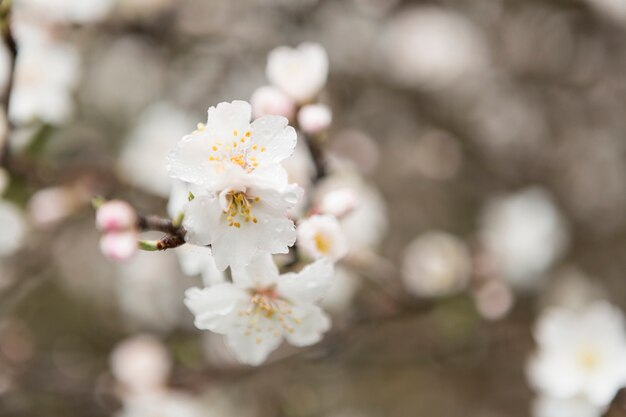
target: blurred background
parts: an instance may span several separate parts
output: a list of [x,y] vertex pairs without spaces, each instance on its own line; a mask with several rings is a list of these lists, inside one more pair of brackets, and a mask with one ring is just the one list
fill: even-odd
[[[9,114],[2,117],[3,149],[10,149],[1,175],[0,226],[0,416],[293,416],[364,417],[387,416],[528,416],[536,396],[526,378],[526,364],[535,347],[531,331],[537,315],[548,305],[574,305],[600,298],[626,309],[626,3],[621,0],[476,0],[470,1],[332,0],[13,0],[12,29],[19,51]],[[329,80],[319,99],[333,109],[326,150],[338,166],[350,165],[368,202],[347,227],[367,245],[339,270],[341,284],[329,306],[334,327],[320,344],[303,350],[286,348],[257,369],[236,364],[220,339],[193,329],[193,318],[183,305],[183,290],[202,281],[183,274],[173,251],[139,254],[126,263],[112,264],[99,252],[91,196],[126,199],[142,213],[165,215],[170,186],[162,157],[177,140],[206,119],[206,108],[221,101],[248,100],[257,88],[266,84],[266,54],[279,45],[294,47],[307,40],[321,44],[329,55]],[[140,406],[128,400],[128,385],[167,385],[167,392]],[[1,54],[0,79],[6,87],[11,63],[10,47]],[[291,168],[289,174],[310,181],[305,162]]]

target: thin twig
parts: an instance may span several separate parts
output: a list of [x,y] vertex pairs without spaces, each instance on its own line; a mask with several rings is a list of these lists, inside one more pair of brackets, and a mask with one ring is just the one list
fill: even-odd
[[141,231],[158,231],[166,233],[166,236],[158,240],[150,242],[145,241],[139,246],[145,250],[158,250],[160,251],[181,246],[185,244],[186,229],[182,225],[178,224],[173,220],[167,218],[163,218],[155,215],[145,215],[147,216],[138,215],[137,226]]
[[9,117],[9,109],[15,77],[15,72],[18,50],[17,45],[12,33],[11,14],[11,0],[1,0],[0,7],[2,30],[2,35],[3,41],[9,52],[9,72],[8,79],[5,85],[2,97],[2,105],[6,115],[6,127],[4,135],[0,143],[1,150],[0,157],[0,165],[6,167],[9,163],[10,159],[9,142],[9,136],[13,126]]

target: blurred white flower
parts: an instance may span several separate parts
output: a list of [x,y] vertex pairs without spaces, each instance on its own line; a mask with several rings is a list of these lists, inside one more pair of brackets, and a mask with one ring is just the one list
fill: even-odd
[[428,89],[444,87],[464,76],[473,75],[483,72],[488,67],[489,55],[483,38],[476,27],[462,15],[436,7],[419,7],[402,13],[391,21],[383,35],[379,49],[380,59],[380,70],[404,85]]
[[100,251],[110,260],[120,262],[128,260],[136,254],[138,250],[138,233],[133,230],[129,230],[125,231],[114,231],[106,233],[100,238]]
[[[72,90],[77,84],[80,70],[78,53],[72,45],[46,39],[39,39],[20,43],[17,57],[14,82],[9,111],[9,116],[12,121],[21,124],[37,119],[50,124],[57,124],[66,121],[72,113],[74,109]],[[0,79],[6,80],[8,76],[6,65],[0,65]]]
[[481,241],[506,280],[516,287],[525,289],[537,286],[546,270],[551,267],[564,251],[568,241],[568,236],[563,219],[549,194],[541,188],[533,187],[492,201],[482,213],[482,230],[480,234]]
[[110,358],[110,365],[112,374],[123,386],[127,392],[126,395],[133,395],[159,392],[166,386],[171,368],[171,361],[167,350],[161,341],[152,336],[145,334],[141,334],[124,340],[115,346]]
[[241,362],[256,366],[266,359],[270,352],[276,349],[285,337],[290,344],[297,346],[305,346],[317,343],[330,326],[330,320],[316,304],[332,285],[333,266],[326,260],[320,260],[307,266],[300,272],[280,275],[270,254],[258,254],[245,269],[233,269],[233,283],[217,284],[204,289],[194,288],[187,290],[185,303],[196,317],[195,322],[196,327],[225,335],[228,344],[234,351]]
[[614,20],[620,23],[626,23],[626,2],[619,0],[586,0],[586,2],[600,14],[606,17]]
[[18,10],[18,11],[34,15],[43,20],[62,23],[68,22],[85,24],[97,21],[103,19],[107,15],[114,4],[115,0],[56,0],[52,1],[46,0],[13,0]]
[[314,135],[326,131],[330,126],[332,122],[332,111],[327,105],[317,103],[319,104],[311,104],[303,106],[298,113],[298,123],[303,132]]
[[183,302],[183,292],[197,281],[180,274],[175,255],[168,252],[158,253],[141,251],[130,261],[118,265],[115,279],[117,298],[125,325],[131,328],[148,329],[158,331],[169,331],[175,328],[187,326],[189,322],[189,318]]
[[626,355],[626,330],[623,313],[615,307],[605,302],[597,302],[580,311],[576,311],[564,308],[552,308],[544,312],[536,324],[534,334],[537,344],[537,351],[528,364],[528,375],[530,383],[540,394],[562,399],[580,398],[600,407],[608,405],[618,390],[626,384],[626,363],[623,359]]
[[571,398],[567,399],[553,398],[546,396],[542,396],[532,403],[532,417],[601,417],[603,412],[603,407],[599,407],[588,402],[580,398]]
[[0,234],[0,256],[7,256],[12,254],[22,247],[25,241],[27,228],[23,215],[19,208],[14,204],[0,199],[0,227],[2,231]]
[[310,259],[315,259],[326,258],[334,262],[336,262],[347,254],[348,250],[348,244],[340,225],[338,221],[335,217],[328,215],[314,215],[298,223],[297,231],[297,240],[298,250],[301,254]]
[[404,254],[402,276],[404,284],[408,291],[417,296],[436,297],[454,294],[465,289],[469,280],[471,268],[471,261],[468,249],[464,243],[455,236],[442,232],[433,231],[421,235],[414,239],[407,247]]
[[278,88],[274,86],[263,86],[255,90],[251,97],[250,102],[252,109],[252,116],[255,118],[261,117],[267,115],[278,115],[290,119],[294,118],[296,105],[292,99]]
[[359,203],[359,197],[354,189],[346,187],[347,188],[333,190],[325,194],[322,199],[318,208],[319,211],[324,214],[329,214],[338,218],[340,218],[349,213],[357,207]]
[[279,88],[297,102],[304,103],[314,99],[326,84],[328,73],[328,57],[326,51],[321,45],[314,43],[304,43],[295,48],[291,48],[284,46],[276,48],[269,53],[266,70],[266,74],[270,82]]
[[136,211],[130,204],[125,201],[119,200],[111,200],[102,204],[96,211],[96,228],[101,231],[105,232],[118,231],[122,231],[136,228],[138,217]]
[[125,181],[146,191],[162,197],[167,197],[170,192],[172,181],[165,167],[166,156],[175,143],[195,126],[193,119],[181,110],[166,102],[160,102],[149,107],[142,113],[135,127],[129,135],[120,156],[117,166],[118,172]]
[[314,206],[319,207],[327,194],[342,189],[344,193],[351,189],[358,198],[358,204],[349,212],[342,216],[339,220],[349,244],[349,254],[357,254],[365,249],[372,249],[377,247],[385,236],[388,228],[387,210],[383,197],[377,189],[365,183],[358,174],[335,174],[321,181],[316,189],[315,202]]
[[273,253],[286,253],[296,238],[294,223],[285,215],[298,203],[302,196],[302,189],[296,185],[287,183],[287,174],[279,163],[291,155],[296,145],[297,137],[294,129],[287,125],[288,120],[280,116],[263,116],[250,124],[251,110],[249,103],[239,101],[210,107],[207,125],[181,140],[168,157],[168,169],[172,177],[188,182],[202,188],[204,194],[198,195],[186,206],[184,224],[189,242],[203,246],[211,245],[214,258],[218,269],[223,270],[229,266],[240,268],[248,264],[257,251]]

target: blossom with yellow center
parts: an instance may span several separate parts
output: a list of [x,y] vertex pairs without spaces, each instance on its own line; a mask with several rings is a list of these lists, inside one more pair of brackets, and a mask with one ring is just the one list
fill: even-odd
[[245,268],[232,270],[233,282],[214,285],[205,289],[193,288],[186,291],[185,303],[196,317],[195,322],[196,327],[224,335],[228,344],[241,362],[253,365],[257,365],[263,362],[271,352],[279,346],[283,339],[296,346],[305,346],[317,343],[330,326],[330,320],[316,304],[330,288],[333,271],[332,264],[325,260],[319,260],[309,265],[299,272],[280,275],[270,255],[264,253],[256,256]]

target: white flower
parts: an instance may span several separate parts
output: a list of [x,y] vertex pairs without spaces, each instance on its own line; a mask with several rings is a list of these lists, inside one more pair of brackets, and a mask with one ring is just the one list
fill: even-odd
[[230,103],[224,102],[208,109],[208,120],[206,125],[199,125],[199,129],[183,138],[170,153],[167,158],[167,168],[171,177],[193,184],[200,185],[211,191],[221,191],[225,188],[224,172],[235,166],[242,171],[258,178],[260,182],[269,186],[282,185],[287,181],[283,170],[279,169],[279,163],[293,154],[297,141],[296,131],[288,123],[287,119],[281,116],[263,116],[250,123],[251,115],[251,105],[243,101],[234,101]]
[[[10,120],[20,124],[36,119],[53,124],[63,123],[73,112],[72,88],[77,84],[79,69],[79,57],[77,52],[71,45],[58,42],[40,40],[21,43],[19,53],[17,57],[15,77],[9,112]],[[6,79],[6,74],[0,74],[0,79]],[[4,71],[8,69],[3,64],[0,68]]]
[[330,326],[330,320],[326,315],[315,303],[321,299],[332,283],[333,266],[327,261],[321,260],[307,266],[300,272],[280,275],[270,255],[261,253],[244,269],[233,269],[233,283],[217,284],[204,289],[194,288],[187,290],[185,303],[194,314],[196,327],[225,335],[227,343],[234,351],[241,362],[253,365],[261,364],[272,351],[278,347],[283,339],[296,346],[305,346],[317,343]]
[[564,399],[542,396],[533,402],[532,409],[532,417],[601,417],[603,412],[603,407],[599,407],[579,398]]
[[287,124],[287,119],[279,116],[265,116],[250,123],[250,105],[240,100],[210,108],[207,125],[190,135],[183,138],[169,156],[169,171],[172,176],[196,186],[195,198],[186,206],[184,222],[189,242],[203,246],[211,245],[214,258],[218,269],[223,270],[228,266],[240,268],[248,264],[257,251],[273,253],[287,253],[289,248],[295,241],[296,236],[294,224],[286,215],[302,198],[302,190],[299,186],[287,184],[287,174],[279,163],[292,154],[297,140],[295,130]]
[[615,307],[605,302],[596,302],[580,312],[562,308],[555,308],[548,310],[541,316],[536,325],[534,335],[539,349],[529,363],[528,374],[531,385],[542,394],[556,398],[566,399],[579,397],[599,407],[608,405],[618,390],[626,384],[626,330],[623,313]]
[[332,122],[332,113],[329,107],[323,104],[310,104],[302,107],[298,113],[298,123],[303,132],[310,134],[317,134],[326,131],[330,126]]
[[339,218],[349,213],[357,207],[359,203],[359,198],[356,192],[353,188],[345,187],[347,188],[333,190],[324,195],[319,206],[319,211],[325,214],[329,214]]
[[384,199],[377,189],[363,182],[360,176],[356,174],[347,174],[345,175],[334,175],[319,183],[316,190],[315,205],[320,208],[327,195],[338,190],[353,194],[359,202],[351,210],[343,215],[339,220],[349,244],[350,255],[374,248],[380,244],[386,233],[388,228],[387,212]]
[[412,10],[403,12],[390,23],[385,31],[378,49],[381,55],[378,60],[381,72],[389,75],[403,85],[428,89],[444,87],[461,78],[482,72],[488,67],[489,54],[482,35],[472,22],[462,15],[437,7],[419,7]]
[[129,394],[135,395],[140,393],[157,392],[166,386],[171,368],[171,361],[168,353],[162,342],[152,336],[146,334],[142,334],[124,340],[117,345],[110,356],[110,365],[112,373],[118,381],[122,383],[126,389],[130,391]]
[[279,47],[270,52],[267,63],[266,74],[271,83],[275,85],[299,103],[304,103],[314,99],[325,85],[328,73],[328,58],[325,50],[321,45],[314,43],[304,43],[294,49],[285,46]]
[[255,119],[266,115],[276,115],[283,116],[289,119],[294,117],[296,104],[293,100],[279,89],[273,86],[263,86],[256,89],[250,100],[252,108],[252,114]]
[[137,124],[128,137],[119,159],[117,168],[124,180],[131,184],[158,196],[167,197],[170,192],[172,182],[165,167],[166,156],[173,145],[195,125],[193,121],[186,113],[170,104],[162,102],[151,106],[142,113]]
[[550,195],[541,188],[533,187],[496,200],[489,204],[482,214],[482,226],[481,239],[488,253],[492,257],[504,276],[511,284],[520,288],[529,288],[537,285],[544,272],[554,263],[563,252],[567,243],[567,232],[562,218]]
[[441,232],[429,232],[419,236],[410,243],[405,251],[403,263],[403,281],[408,291],[415,295],[430,297],[444,296],[456,293],[464,289],[469,281],[471,265],[470,255],[464,243],[454,236]]
[[0,200],[0,227],[2,231],[0,234],[0,256],[7,256],[16,252],[24,243],[26,237],[27,227],[23,215],[17,206],[7,201]]
[[118,264],[115,278],[116,294],[121,314],[124,319],[124,326],[132,328],[148,329],[163,332],[167,332],[178,327],[187,327],[189,323],[189,314],[183,303],[183,295],[185,290],[195,284],[198,280],[186,277],[180,273],[177,263],[176,256],[168,251],[158,254],[141,251],[128,262]]
[[337,261],[347,254],[348,250],[348,244],[340,225],[335,217],[328,215],[314,215],[298,224],[297,235],[298,250],[311,259],[327,258],[332,261]]

